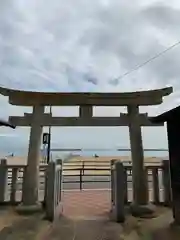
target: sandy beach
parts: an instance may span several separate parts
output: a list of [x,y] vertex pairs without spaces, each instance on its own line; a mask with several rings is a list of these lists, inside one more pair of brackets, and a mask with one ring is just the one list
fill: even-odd
[[[75,156],[71,156],[70,159],[66,160],[64,164],[63,165],[63,175],[72,175],[77,176],[75,175],[79,175],[83,167],[84,171],[83,171],[85,175],[95,175],[93,176],[102,175],[110,175],[110,160],[115,159],[123,161],[125,164],[131,162],[131,158],[127,156],[118,156],[120,157],[115,156],[107,157],[108,156],[100,157],[93,157]],[[7,165],[12,166],[23,166],[27,165],[27,157],[17,156],[8,156],[10,157],[6,157],[7,161]],[[145,161],[145,165],[160,165],[162,160],[164,159],[156,157],[146,157],[144,163]],[[40,159],[40,165],[45,165],[42,163],[43,159]]]
[[[127,162],[131,161],[131,157],[129,156],[110,156],[90,157],[78,156],[74,156],[76,157],[72,157],[69,162],[76,162],[80,161],[93,162],[98,162],[96,163],[101,162],[99,163],[104,162],[109,162],[113,159],[115,159],[120,160],[124,162],[128,161]],[[158,157],[146,157],[144,158],[145,162],[159,162],[164,159]]]
[[[76,164],[74,163],[81,165],[83,161],[84,161],[86,165],[90,164],[100,165],[104,165],[109,164],[112,159],[115,159],[120,160],[124,162],[129,162],[131,161],[131,157],[127,156],[110,156],[94,157],[76,156],[72,157],[66,161],[66,164]],[[17,156],[9,156],[7,157],[6,157],[8,166],[9,165],[26,165],[27,163],[27,157]],[[146,162],[144,163],[160,163],[163,159],[167,160],[169,158],[167,157],[164,158],[160,157],[145,157],[144,161]],[[40,162],[42,162],[42,159],[40,159]]]

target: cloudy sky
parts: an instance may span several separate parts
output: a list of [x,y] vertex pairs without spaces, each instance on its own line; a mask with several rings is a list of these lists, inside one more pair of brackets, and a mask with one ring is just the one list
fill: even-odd
[[[113,91],[117,92],[142,90],[173,86],[175,92],[164,99],[164,103],[160,106],[142,108],[142,111],[154,115],[178,105],[180,101],[180,45],[145,66],[118,80],[117,78],[180,40],[180,2],[176,0],[167,1],[145,0],[130,0],[55,0],[48,1],[42,0],[1,0],[0,5],[0,84],[7,87],[21,89],[47,91],[98,91],[102,92]],[[66,128],[53,129],[53,146],[58,147],[106,147],[129,146],[128,129],[122,127],[118,129],[113,128],[85,129]],[[2,149],[9,141],[13,147],[27,146],[29,129],[18,128],[14,131],[1,127],[1,133]],[[166,130],[163,128],[143,129],[144,147],[167,147]],[[9,106],[6,98],[0,96],[0,115],[7,119],[9,115],[22,115],[24,111],[32,111],[28,109]],[[97,115],[117,115],[125,109],[113,108],[96,108],[93,113]],[[53,108],[53,115],[78,115],[77,109],[71,108],[65,109]],[[99,137],[94,138],[94,134]]]

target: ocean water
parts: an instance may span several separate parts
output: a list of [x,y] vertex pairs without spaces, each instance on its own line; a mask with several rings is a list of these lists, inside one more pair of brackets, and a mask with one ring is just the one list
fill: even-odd
[[[60,158],[64,159],[65,158],[69,155],[71,154],[73,155],[77,155],[89,157],[94,156],[95,154],[101,157],[102,156],[131,156],[131,151],[129,150],[124,150],[120,151],[114,150],[103,150],[93,149],[95,150],[70,151],[51,151],[51,155],[53,159],[56,158]],[[168,154],[168,150],[158,150],[152,151],[148,150],[144,150],[144,156],[147,157],[166,157],[167,159],[169,152]]]
[[[101,157],[102,156],[111,156],[115,157],[122,156],[131,156],[131,152],[130,149],[121,149],[123,150],[109,149],[87,149],[79,151],[75,150],[69,151],[64,151],[60,149],[52,149],[51,152],[51,157],[52,159],[61,158],[63,159],[70,155],[77,155],[89,157],[97,155]],[[163,157],[167,158],[169,154],[168,151],[169,150],[155,149],[153,150],[149,149],[145,149],[144,152],[144,156],[147,157]],[[4,151],[0,153],[1,156],[0,157],[2,157],[14,154],[14,156],[27,156],[27,150],[21,149],[17,149],[17,150],[12,152],[8,151]],[[47,152],[46,150],[41,150],[41,155],[44,156],[48,153]]]

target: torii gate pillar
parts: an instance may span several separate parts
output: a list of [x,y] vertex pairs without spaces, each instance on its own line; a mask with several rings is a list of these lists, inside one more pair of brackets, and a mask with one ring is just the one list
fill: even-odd
[[23,187],[23,205],[26,206],[34,206],[38,205],[38,198],[39,168],[40,151],[41,143],[42,127],[41,122],[42,116],[44,112],[44,106],[38,105],[34,105],[33,108],[32,121],[30,133],[29,148],[28,153],[27,166],[25,171]]
[[148,190],[146,174],[144,166],[144,159],[143,146],[142,139],[141,126],[139,122],[139,106],[137,105],[129,105],[127,109],[128,109],[128,115],[130,119],[129,129],[130,139],[132,162],[133,193],[133,197],[132,212],[136,212],[133,214],[141,214],[141,208],[143,208],[143,213],[145,210],[144,206],[146,206],[147,209],[146,209],[147,212],[151,211],[151,208],[147,208],[148,200]]

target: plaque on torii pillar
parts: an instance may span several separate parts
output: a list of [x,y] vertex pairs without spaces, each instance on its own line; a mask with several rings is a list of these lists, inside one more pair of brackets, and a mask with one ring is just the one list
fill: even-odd
[[[147,187],[144,180],[144,160],[141,131],[141,126],[159,126],[164,124],[160,123],[155,124],[150,122],[146,113],[144,114],[139,112],[139,106],[157,105],[162,103],[164,96],[168,96],[174,90],[170,87],[161,89],[147,91],[116,93],[93,93],[87,92],[83,93],[35,92],[16,90],[12,89],[0,88],[0,94],[9,97],[9,103],[18,106],[32,106],[33,110],[32,114],[26,114],[22,117],[17,116],[9,117],[9,120],[17,126],[30,126],[31,128],[28,161],[25,184],[23,203],[26,205],[34,205],[38,199],[37,186],[37,182],[39,158],[40,146],[42,130],[43,126],[99,126],[129,126],[133,173],[133,202],[135,206],[146,205],[148,201],[147,194]],[[52,114],[44,113],[45,106],[79,106],[79,117],[53,117]],[[127,114],[122,114],[118,117],[97,117],[93,116],[93,106],[127,106]]]

